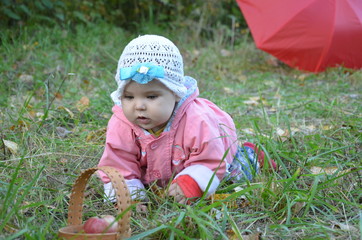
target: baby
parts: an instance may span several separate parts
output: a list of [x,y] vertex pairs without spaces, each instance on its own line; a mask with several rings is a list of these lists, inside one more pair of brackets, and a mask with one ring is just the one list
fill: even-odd
[[[162,187],[169,186],[167,193],[180,203],[186,203],[193,199],[201,197],[204,193],[208,196],[216,191],[222,179],[227,178],[233,181],[251,180],[253,175],[258,172],[264,161],[264,154],[256,149],[255,145],[251,143],[244,143],[242,147],[238,145],[236,131],[234,123],[230,116],[213,103],[206,99],[198,97],[199,93],[196,80],[184,75],[183,60],[178,48],[167,38],[155,35],[145,35],[134,39],[125,48],[119,59],[117,71],[115,78],[119,88],[111,96],[115,104],[112,110],[113,114],[108,124],[105,149],[98,166],[111,166],[117,169],[124,177],[132,198],[141,200],[146,198],[145,186],[155,182]],[[104,183],[105,194],[112,198],[114,192],[109,179],[104,173],[99,172],[99,176]],[[270,159],[270,163],[275,168],[275,163]]]

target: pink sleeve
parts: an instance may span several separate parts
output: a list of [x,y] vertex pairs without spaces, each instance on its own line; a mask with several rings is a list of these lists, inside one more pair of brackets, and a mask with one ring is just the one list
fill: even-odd
[[[139,161],[140,157],[140,150],[136,142],[134,134],[130,126],[125,123],[113,115],[108,124],[106,138],[106,142],[104,151],[102,156],[99,162],[98,166],[111,166],[119,170],[125,179],[141,179],[140,165]],[[98,174],[101,179],[104,183],[108,183],[110,180],[103,172],[99,171]]]
[[[185,149],[188,155],[184,163],[184,169],[176,175],[175,179],[186,174],[195,180],[203,192],[207,191],[207,197],[215,192],[221,181],[225,176],[227,163],[231,163],[237,148],[237,139],[234,122],[232,121],[231,117],[210,102],[205,100],[198,100],[194,106],[189,108],[185,118],[183,119],[183,123],[179,127],[183,129],[183,140]],[[209,105],[205,107],[205,104]]]
[[217,169],[216,175],[220,180],[224,177],[226,170],[226,162],[233,158],[233,154],[236,148],[236,135],[233,122],[229,122],[230,126],[226,126],[227,123],[222,124],[204,115],[205,116],[198,119],[193,118],[193,121],[186,124],[185,131],[185,140],[189,148],[190,154],[188,159],[185,163],[186,168],[193,165],[202,165],[208,168],[212,171],[216,171]]

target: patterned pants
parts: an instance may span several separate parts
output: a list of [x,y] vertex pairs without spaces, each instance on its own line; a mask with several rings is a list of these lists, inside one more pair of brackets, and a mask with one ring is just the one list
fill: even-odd
[[257,160],[257,156],[252,148],[244,146],[241,147],[239,146],[232,163],[228,166],[226,179],[231,181],[235,183],[238,182],[243,182],[247,180],[251,181],[256,174],[258,174],[260,167],[259,163]]

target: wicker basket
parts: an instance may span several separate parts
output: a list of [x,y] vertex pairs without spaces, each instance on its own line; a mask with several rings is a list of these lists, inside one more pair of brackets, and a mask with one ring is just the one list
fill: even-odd
[[[91,168],[84,171],[80,175],[73,186],[68,209],[68,226],[64,227],[60,229],[58,235],[60,239],[64,239],[81,240],[85,239],[90,240],[100,239],[105,240],[113,240],[124,239],[131,236],[130,220],[131,212],[129,208],[131,203],[129,191],[123,177],[113,167],[99,167],[97,168]],[[118,221],[118,232],[114,233],[94,234],[87,234],[83,232],[82,215],[83,209],[84,191],[88,181],[92,174],[98,170],[103,171],[111,180],[113,188],[115,189],[118,209],[118,214],[125,213]]]

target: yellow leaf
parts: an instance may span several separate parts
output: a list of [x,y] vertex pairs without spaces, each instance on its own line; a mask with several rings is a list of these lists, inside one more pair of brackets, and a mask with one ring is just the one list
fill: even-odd
[[57,92],[54,94],[54,95],[56,99],[60,100],[63,99],[63,95],[61,93]]
[[329,125],[323,125],[322,128],[324,130],[329,130],[333,128],[333,126]]
[[277,128],[276,131],[277,135],[280,136],[285,136],[285,135],[287,131],[288,130],[282,130],[284,129]]
[[287,140],[289,138],[290,134],[288,129],[282,130],[284,129],[277,128],[276,131],[277,134],[283,142]]
[[261,98],[258,96],[254,97],[249,97],[249,100],[242,101],[246,104],[249,105],[251,105],[256,106],[260,104],[261,103],[263,103],[265,105],[267,104],[266,100],[263,98]]
[[308,125],[310,126],[306,126],[306,130],[309,132],[313,132],[318,128],[314,125]]
[[219,201],[223,202],[230,208],[238,208],[238,207],[237,203],[235,199],[232,199],[226,202],[227,201],[222,201],[224,200],[232,194],[215,194],[211,196],[212,202]]
[[238,74],[237,78],[238,78],[239,81],[245,83],[247,80],[247,76],[246,76],[242,74]]
[[306,80],[304,79],[310,75],[311,74],[301,74],[297,77],[298,79],[298,80],[302,81],[302,82]]
[[10,224],[11,223],[7,223],[6,225],[5,223],[4,229],[6,232],[11,233],[15,233],[19,231],[18,227],[15,226]]
[[247,105],[257,106],[259,104],[260,98],[261,97],[250,97],[249,100],[246,100],[242,102]]
[[31,111],[28,111],[29,116],[33,119],[36,117],[36,112],[33,110],[29,110]]
[[22,74],[19,76],[19,80],[23,82],[27,82],[28,83],[33,81],[34,77],[32,75]]
[[214,194],[213,197],[214,200],[223,200],[232,195],[230,194]]
[[7,140],[4,139],[3,141],[5,146],[7,147],[5,148],[8,148],[12,154],[17,154],[18,150],[18,145],[14,142]]
[[88,97],[84,96],[78,101],[76,106],[79,112],[82,112],[88,108],[90,104],[90,101]]
[[260,103],[258,101],[251,99],[243,101],[244,104],[249,105],[256,106]]
[[292,136],[294,133],[301,132],[301,129],[295,127],[291,127]]
[[257,96],[258,97],[250,97],[249,99],[252,101],[260,101],[261,99],[261,98]]
[[58,107],[58,109],[62,109],[66,111],[70,116],[72,118],[74,118],[74,113],[70,110],[67,108],[63,106],[59,106],[61,107]]
[[255,135],[255,133],[253,129],[249,128],[244,128],[246,129],[242,129],[241,131],[247,134],[254,135]]
[[[249,128],[244,128],[246,129],[241,129],[242,132],[246,134],[252,135],[256,135],[255,131],[253,129]],[[271,138],[269,136],[261,133],[260,135],[267,138]]]
[[89,142],[100,142],[104,143],[106,134],[106,130],[107,130],[106,128],[102,128],[94,131],[89,132],[89,133],[86,138],[86,141]]
[[150,187],[150,189],[153,193],[159,197],[164,198],[168,195],[167,194],[166,189],[162,188],[158,186],[156,185],[158,184],[152,184]]
[[226,87],[224,87],[224,89],[225,93],[230,94],[231,94],[235,93],[233,89]]
[[310,169],[313,175],[314,174],[324,174],[331,175],[335,173],[335,172],[339,170],[338,169],[337,167],[327,167],[325,168],[314,166]]
[[354,225],[349,225],[347,221],[347,223],[338,222],[336,221],[332,221],[333,225],[341,229],[341,230],[346,231],[358,233],[358,229],[353,226]]
[[[249,234],[242,234],[241,236],[243,240],[260,240],[260,235],[262,234],[258,233],[253,233]],[[227,229],[226,232],[227,235],[230,240],[240,240],[239,236],[235,233],[233,229]]]
[[277,111],[277,109],[273,107],[269,108],[268,107],[267,112],[270,114],[278,112]]

